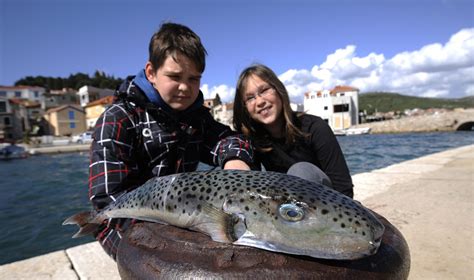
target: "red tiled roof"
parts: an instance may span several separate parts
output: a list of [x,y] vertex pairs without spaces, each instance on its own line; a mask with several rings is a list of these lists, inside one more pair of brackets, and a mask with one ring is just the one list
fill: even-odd
[[39,102],[26,99],[18,98],[11,98],[9,99],[10,103],[16,104],[20,104],[26,107],[36,107],[42,105]]
[[354,87],[348,86],[337,86],[329,92],[331,93],[329,94],[335,94],[341,92],[360,91],[359,90],[359,89]]
[[52,108],[47,111],[46,110],[46,114],[48,114],[61,111],[67,108],[70,108],[84,113],[84,111],[79,107],[74,106],[70,105],[65,105],[61,106]]
[[84,107],[89,107],[99,105],[107,105],[112,104],[115,98],[114,96],[106,96],[102,98],[89,103]]

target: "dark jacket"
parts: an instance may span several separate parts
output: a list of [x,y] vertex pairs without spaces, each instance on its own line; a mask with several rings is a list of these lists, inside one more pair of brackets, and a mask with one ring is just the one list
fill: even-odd
[[353,186],[351,177],[344,156],[337,140],[328,124],[319,117],[311,115],[304,114],[298,117],[295,116],[295,125],[308,137],[299,139],[292,145],[286,145],[284,139],[270,139],[272,150],[269,152],[260,152],[256,153],[256,157],[257,161],[262,163],[266,170],[286,173],[293,163],[304,161],[312,163],[317,166],[331,179],[333,188],[338,191],[348,196],[353,197]]
[[[196,170],[200,161],[210,165],[223,165],[227,160],[237,158],[242,160],[251,165],[253,160],[251,146],[247,141],[233,132],[229,127],[215,121],[207,108],[203,106],[203,97],[201,92],[195,103],[186,110],[181,112],[172,111],[167,105],[152,104],[141,88],[134,82],[133,77],[129,77],[117,92],[115,101],[99,118],[96,123],[91,146],[91,155],[89,185],[89,197],[95,209],[102,209],[117,197],[141,185],[154,176],[160,176]],[[115,251],[121,236],[114,234],[115,229],[124,230],[128,221],[116,221],[102,228],[97,234],[97,238],[102,241],[107,252],[115,257]]]

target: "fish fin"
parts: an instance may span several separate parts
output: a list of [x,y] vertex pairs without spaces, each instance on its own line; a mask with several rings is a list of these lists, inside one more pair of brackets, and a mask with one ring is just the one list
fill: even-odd
[[231,243],[237,240],[246,230],[245,217],[242,215],[232,213],[232,214],[227,213],[222,210],[217,208],[210,204],[203,204],[202,211],[206,213],[208,218],[210,219],[210,222],[201,225],[200,228],[204,227],[206,229],[200,229],[211,236],[211,238],[215,241],[226,243]]
[[98,217],[97,212],[93,211],[84,211],[86,212],[81,212],[74,215],[66,219],[61,225],[75,224],[79,226],[79,231],[74,234],[72,238],[76,238],[92,234],[96,232],[102,222]]

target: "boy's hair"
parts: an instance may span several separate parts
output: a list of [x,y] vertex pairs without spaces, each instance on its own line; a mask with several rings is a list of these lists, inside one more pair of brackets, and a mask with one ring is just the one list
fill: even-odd
[[205,66],[205,57],[207,53],[198,35],[194,33],[191,29],[183,25],[174,23],[163,23],[160,28],[152,37],[149,44],[149,58],[154,70],[160,69],[167,57],[171,55],[176,61],[176,55],[178,52],[184,55],[194,62],[197,68],[201,73],[204,72]]
[[271,69],[264,65],[260,64],[254,64],[242,71],[239,77],[236,88],[236,92],[234,100],[234,111],[233,124],[235,129],[239,132],[254,138],[256,147],[259,151],[268,151],[268,139],[270,135],[267,133],[263,126],[252,119],[245,104],[244,95],[246,89],[245,86],[249,78],[254,75],[258,77],[264,81],[276,91],[282,102],[282,110],[284,122],[286,143],[288,144],[292,144],[300,137],[305,137],[306,135],[298,129],[294,123],[294,113],[291,108],[288,93],[283,83],[279,80],[277,76]]

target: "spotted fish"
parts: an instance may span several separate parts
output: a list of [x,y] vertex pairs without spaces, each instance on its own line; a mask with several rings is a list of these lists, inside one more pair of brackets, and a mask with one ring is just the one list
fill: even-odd
[[153,178],[140,187],[120,197],[101,211],[82,212],[67,219],[63,224],[77,224],[81,227],[74,237],[93,233],[104,220],[112,218],[130,218],[167,224],[202,232],[208,235],[215,241],[259,248],[272,251],[328,259],[357,259],[374,254],[379,247],[384,230],[384,226],[370,211],[354,200],[331,189],[299,178],[281,173],[233,170],[218,170],[185,173]]

